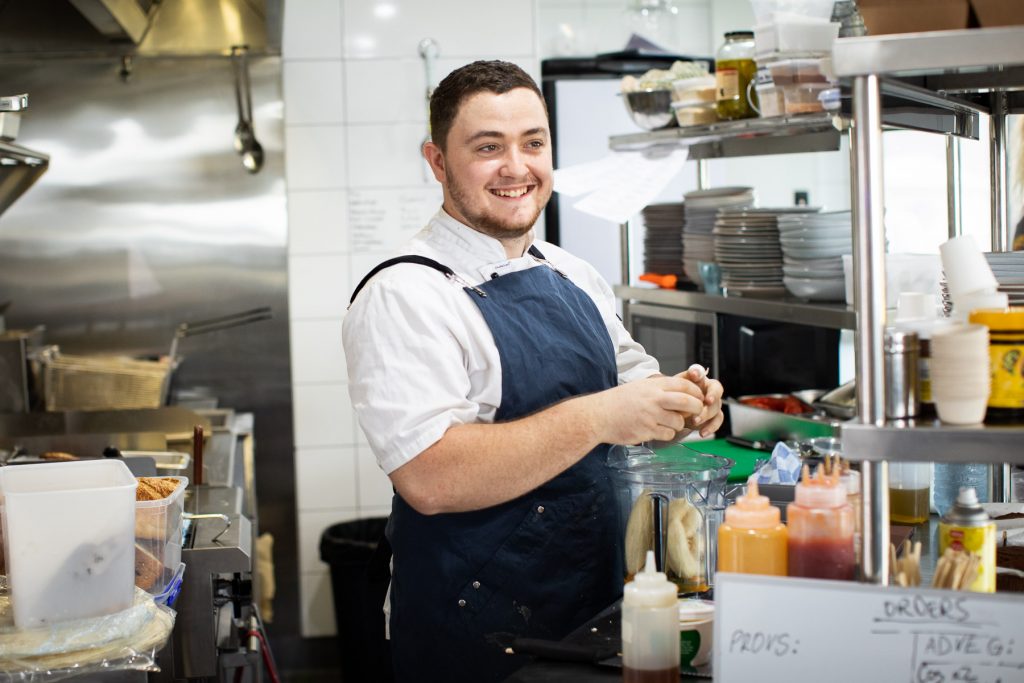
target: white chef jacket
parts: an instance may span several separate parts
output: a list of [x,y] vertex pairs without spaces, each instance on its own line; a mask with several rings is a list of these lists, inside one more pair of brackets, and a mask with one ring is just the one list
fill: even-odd
[[[343,322],[343,340],[348,371],[350,398],[359,422],[382,469],[389,474],[437,442],[450,427],[460,424],[492,422],[502,399],[502,373],[498,350],[483,316],[463,287],[527,268],[548,267],[530,255],[509,260],[501,243],[455,220],[442,209],[399,253],[423,255],[451,268],[463,282],[455,281],[424,265],[403,263],[386,268],[370,279],[354,301]],[[658,373],[658,362],[628,335],[617,315],[613,291],[592,266],[549,242],[534,241],[547,260],[594,300],[614,345],[620,384]]]

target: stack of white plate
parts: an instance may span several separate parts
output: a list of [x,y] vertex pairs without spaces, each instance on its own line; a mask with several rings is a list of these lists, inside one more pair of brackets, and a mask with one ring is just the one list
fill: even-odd
[[846,211],[799,215],[787,215],[778,217],[779,240],[783,254],[783,282],[787,290],[796,297],[819,301],[842,301],[845,297],[845,285],[842,256],[852,253],[852,230],[851,213]]
[[715,262],[719,264],[722,275],[722,283],[730,295],[775,297],[784,295],[783,274],[783,255],[779,243],[778,220],[779,215],[802,214],[818,210],[806,208],[748,208],[744,209],[723,209],[719,210],[713,233]]
[[1016,306],[1024,305],[1024,251],[1010,252],[986,253],[985,256],[998,283],[998,291],[1008,294],[1009,305]]
[[712,234],[719,209],[735,209],[753,206],[754,200],[754,190],[749,187],[723,187],[713,189],[693,191],[685,194],[685,223],[683,233],[683,265],[685,274],[694,282],[701,283],[698,262],[714,262],[714,238]]
[[683,276],[683,253],[682,234],[684,221],[683,202],[673,202],[650,205],[644,208],[642,212],[645,227],[644,246],[644,272]]

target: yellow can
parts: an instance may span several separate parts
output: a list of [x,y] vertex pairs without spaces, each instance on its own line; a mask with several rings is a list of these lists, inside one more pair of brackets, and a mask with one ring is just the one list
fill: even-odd
[[976,592],[995,592],[996,582],[995,572],[996,564],[996,525],[983,510],[978,502],[974,488],[961,488],[957,499],[940,521],[938,535],[940,558],[948,547],[956,550],[969,551],[980,556],[980,563],[975,581],[967,589]]
[[988,326],[990,333],[990,352],[991,393],[988,404],[990,408],[1017,410],[1024,409],[1024,307],[1012,307],[1006,310],[988,309],[977,310],[970,313],[970,322]]

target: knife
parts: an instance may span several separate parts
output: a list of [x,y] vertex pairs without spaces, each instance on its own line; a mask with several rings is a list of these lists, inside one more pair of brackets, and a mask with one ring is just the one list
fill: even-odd
[[618,648],[607,645],[581,645],[560,641],[521,637],[511,633],[499,632],[486,635],[487,640],[501,648],[508,654],[530,655],[548,660],[569,662],[588,663],[597,663],[617,656]]
[[771,440],[751,440],[736,436],[725,436],[726,441],[732,444],[750,449],[769,452],[773,451],[777,441]]

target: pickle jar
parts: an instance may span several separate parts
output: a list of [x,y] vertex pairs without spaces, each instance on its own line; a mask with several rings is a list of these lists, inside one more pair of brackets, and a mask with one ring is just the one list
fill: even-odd
[[757,68],[754,57],[755,49],[753,31],[733,31],[725,34],[725,42],[717,52],[715,65],[716,73],[716,110],[719,120],[730,120],[757,117],[757,95],[753,85],[755,81]]

